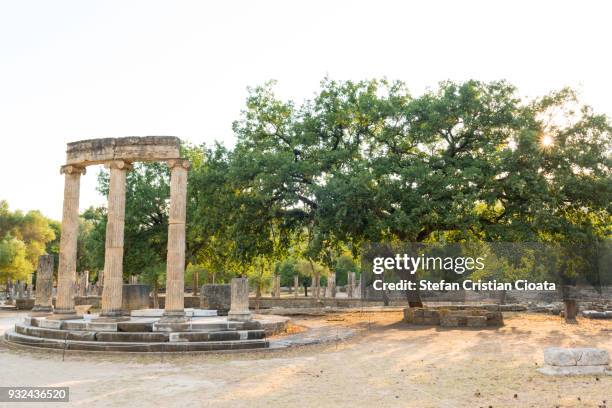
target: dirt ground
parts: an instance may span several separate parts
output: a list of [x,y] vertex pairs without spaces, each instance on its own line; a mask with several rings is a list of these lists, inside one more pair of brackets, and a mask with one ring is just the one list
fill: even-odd
[[[536,368],[543,363],[543,348],[551,346],[584,346],[605,348],[612,353],[612,322],[582,319],[573,325],[566,324],[558,317],[534,314],[505,314],[505,327],[493,329],[447,329],[411,326],[401,322],[401,313],[364,313],[355,312],[324,317],[293,319],[296,324],[311,328],[326,325],[350,326],[358,329],[358,334],[350,340],[286,350],[238,354],[196,354],[179,356],[66,354],[62,362],[62,353],[54,352],[14,350],[0,345],[0,386],[69,386],[71,403],[56,406],[170,407],[444,407],[612,407],[612,376],[548,377],[537,373]],[[0,311],[0,332],[11,326],[16,319],[15,313]],[[9,405],[25,407],[27,403]]]

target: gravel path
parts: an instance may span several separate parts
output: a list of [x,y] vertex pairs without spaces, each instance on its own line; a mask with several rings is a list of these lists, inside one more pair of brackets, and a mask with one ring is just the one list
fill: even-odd
[[[172,356],[67,354],[63,362],[61,353],[15,350],[0,345],[0,385],[70,386],[71,402],[60,406],[95,407],[250,407],[480,407],[585,407],[612,406],[612,376],[563,378],[543,376],[534,370],[543,363],[542,350],[548,346],[586,346],[607,348],[612,353],[612,322],[580,319],[578,325],[567,325],[558,318],[544,315],[507,314],[505,328],[478,330],[428,328],[409,326],[401,322],[401,313],[356,313],[293,319],[297,324],[310,327],[311,331],[285,337],[284,341],[305,339],[319,332],[331,336],[328,343],[253,353],[216,355],[206,354]],[[19,318],[15,312],[0,311],[0,332],[9,327]],[[41,408],[41,404],[19,403],[12,406]],[[275,337],[273,341],[283,341],[283,337]]]

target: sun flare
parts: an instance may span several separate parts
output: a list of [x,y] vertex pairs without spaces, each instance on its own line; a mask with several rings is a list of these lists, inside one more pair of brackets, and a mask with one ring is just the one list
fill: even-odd
[[553,145],[554,144],[554,140],[552,136],[548,135],[544,135],[541,140],[541,145],[544,147],[549,147]]

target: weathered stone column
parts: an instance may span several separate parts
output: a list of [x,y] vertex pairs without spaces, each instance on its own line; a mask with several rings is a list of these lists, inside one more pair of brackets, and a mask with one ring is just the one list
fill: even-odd
[[77,296],[81,296],[82,297],[87,296],[89,273],[88,271],[83,271],[77,274]]
[[273,297],[278,298],[280,298],[280,275],[274,275],[274,282],[273,293]]
[[251,314],[249,310],[249,293],[248,278],[233,278],[231,282],[231,305],[230,310],[228,313],[228,320],[241,321],[251,321]]
[[123,260],[124,240],[125,200],[127,171],[131,169],[131,164],[121,160],[116,160],[105,164],[110,170],[110,175],[105,246],[104,283],[102,295],[102,304],[100,316],[104,319],[117,319],[122,317]]
[[65,318],[70,318],[76,314],[74,307],[74,289],[76,276],[77,242],[79,222],[79,210],[80,178],[85,172],[84,168],[72,165],[66,165],[61,168],[60,172],[65,175],[63,211],[61,230],[59,262],[58,271],[57,297],[54,313],[54,318],[60,319]]
[[32,310],[34,312],[52,312],[53,309],[52,304],[53,269],[53,255],[40,255],[38,265],[36,279],[36,289],[35,304]]
[[327,292],[326,290],[327,297],[334,298],[335,298],[336,292],[336,275],[335,273],[331,273],[328,277],[327,284]]
[[299,285],[299,277],[298,275],[294,275],[294,297],[298,297]]
[[97,274],[97,296],[101,296],[104,284],[104,276],[103,271],[98,271]]
[[17,299],[24,299],[25,297],[25,285],[24,281],[18,280],[17,283]]
[[348,272],[347,281],[347,297],[349,298],[353,298],[354,289],[355,285],[355,273],[353,272]]
[[185,260],[185,231],[187,187],[188,170],[190,166],[189,161],[185,159],[174,159],[167,162],[171,170],[169,222],[167,264],[167,276],[165,306],[163,320],[180,322],[185,319],[184,306],[184,282]]

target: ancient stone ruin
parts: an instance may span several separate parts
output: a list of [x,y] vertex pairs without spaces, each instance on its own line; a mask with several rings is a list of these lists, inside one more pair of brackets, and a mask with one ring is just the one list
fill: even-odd
[[497,305],[488,305],[484,306],[448,306],[436,308],[408,308],[404,309],[404,322],[417,325],[428,325],[446,327],[469,327],[473,328],[492,327],[503,326],[503,318],[502,313]]
[[[32,346],[70,350],[122,351],[196,351],[261,348],[269,346],[265,335],[285,328],[288,319],[275,316],[253,318],[249,310],[247,278],[235,278],[231,285],[231,299],[227,302],[228,317],[219,316],[214,309],[184,309],[185,234],[187,178],[190,165],[187,159],[180,157],[180,141],[177,137],[150,136],[86,140],[68,144],[66,163],[60,170],[65,182],[56,306],[52,309],[53,261],[51,257],[41,257],[38,272],[36,307],[32,315],[16,325],[14,331],[7,331],[4,338],[10,342]],[[123,284],[123,267],[126,175],[136,161],[165,161],[170,169],[170,196],[167,261],[167,277],[164,310],[148,308],[149,292],[144,285]],[[75,289],[86,290],[82,276],[78,285],[76,272],[80,179],[88,165],[103,164],[110,170],[105,252],[101,309],[100,314],[80,315],[75,307]],[[132,310],[140,305],[143,309]],[[132,312],[126,316],[126,309]]]

